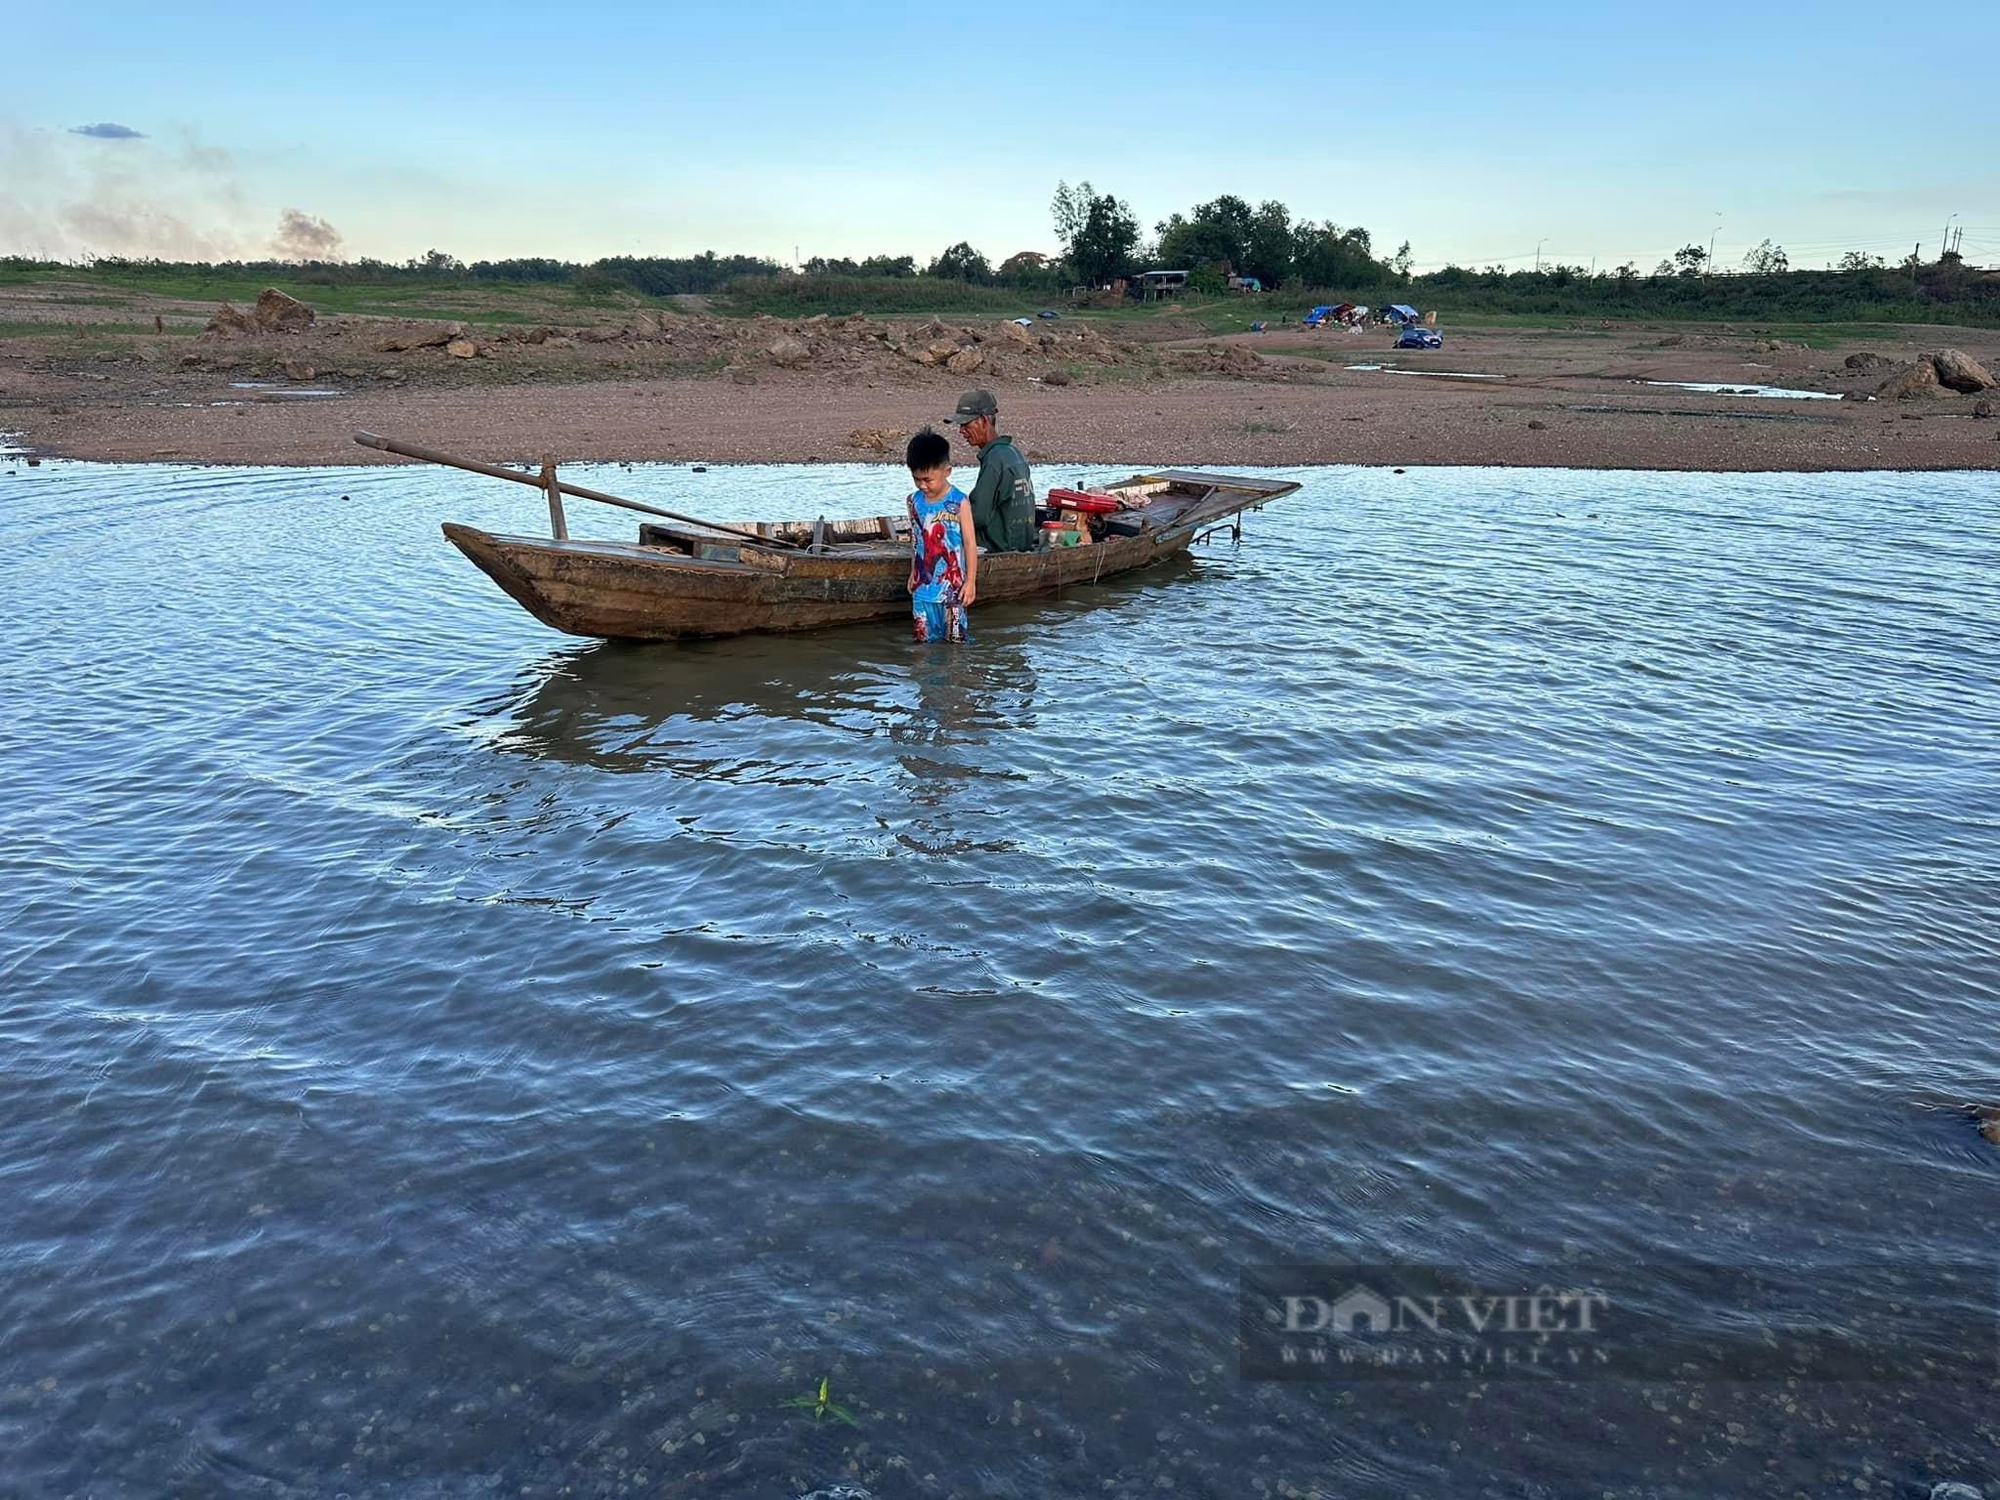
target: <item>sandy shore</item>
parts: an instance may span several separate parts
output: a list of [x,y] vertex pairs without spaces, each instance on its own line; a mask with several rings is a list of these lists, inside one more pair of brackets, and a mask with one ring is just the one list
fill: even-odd
[[[1939,396],[1906,401],[1756,398],[1679,389],[1651,381],[1751,383],[1861,396],[1883,376],[1846,370],[1842,350],[1774,346],[1744,334],[1626,329],[1451,334],[1443,351],[1390,353],[1384,333],[1240,335],[1159,343],[1144,368],[1133,362],[1057,387],[1032,377],[965,379],[942,370],[782,368],[661,374],[537,369],[526,350],[504,367],[449,360],[438,349],[399,356],[394,381],[352,370],[288,380],[281,359],[296,346],[274,338],[220,349],[182,339],[125,355],[66,361],[40,348],[0,345],[0,429],[36,453],[98,460],[310,464],[388,461],[351,440],[362,429],[490,460],[808,461],[881,461],[884,441],[944,417],[962,385],[990,383],[1001,399],[1004,425],[1036,462],[1238,465],[1310,463],[1532,465],[1733,471],[2000,468],[2000,427],[1973,397]],[[2000,359],[2000,336],[1984,330],[1910,329],[1863,347],[1892,361],[1950,343],[1989,363]],[[1170,361],[1182,351],[1225,352],[1235,346],[1257,353],[1253,373],[1231,378],[1173,375]],[[180,345],[202,351],[205,368],[185,369]]]

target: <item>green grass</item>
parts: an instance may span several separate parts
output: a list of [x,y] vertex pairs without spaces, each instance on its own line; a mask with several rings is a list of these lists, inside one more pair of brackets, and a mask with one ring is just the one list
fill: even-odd
[[1390,301],[1410,301],[1426,310],[1437,309],[1441,325],[1458,328],[1527,331],[1562,331],[1591,336],[1630,330],[1635,325],[1715,330],[1727,324],[1733,333],[1752,334],[1826,349],[1859,340],[1894,338],[1897,323],[1977,327],[1994,326],[1995,318],[1974,305],[1915,301],[1867,306],[1865,318],[1854,317],[1855,307],[1831,312],[1824,320],[1792,308],[1735,305],[1623,306],[1606,297],[1600,303],[1531,308],[1504,305],[1507,299],[1476,286],[1446,291],[1418,289],[1354,294],[1314,291],[1183,299],[1111,309],[1065,309],[1065,317],[1103,321],[1143,337],[1149,325],[1195,327],[1203,334],[1247,332],[1252,321],[1263,321],[1271,333],[1300,328],[1303,316],[1315,305],[1354,299],[1376,308]]
[[[1071,308],[1055,295],[927,278],[784,276],[740,277],[709,298],[717,316],[842,316],[856,311],[876,317],[1012,318],[1057,305],[1065,317],[1134,339],[1243,333],[1257,320],[1274,333],[1295,329],[1310,306],[1349,297],[1372,304],[1404,299],[1437,311],[1445,328],[1564,332],[1595,338],[1606,320],[1620,333],[1637,326],[1714,329],[1828,349],[1855,342],[1898,338],[1894,324],[1922,323],[1975,327],[2000,326],[1995,298],[1921,302],[1894,279],[1852,284],[1812,274],[1789,278],[1719,278],[1715,286],[1644,281],[1625,287],[1600,279],[1556,285],[1543,278],[1466,278],[1448,285],[1234,294],[1100,308]],[[266,285],[276,285],[326,315],[352,314],[493,326],[600,323],[646,307],[679,310],[673,297],[650,297],[598,279],[587,282],[514,281],[416,273],[393,267],[298,268],[111,265],[58,266],[0,259],[0,288],[45,287],[57,306],[121,308],[149,319],[160,298],[187,302],[197,309],[226,300],[248,308]],[[48,331],[9,323],[10,337]],[[150,331],[122,323],[99,327]]]
[[462,320],[469,323],[522,324],[575,321],[578,307],[643,307],[663,304],[628,292],[586,298],[568,286],[461,281],[385,280],[380,283],[326,284],[313,281],[309,274],[293,277],[219,270],[151,273],[66,267],[58,272],[0,265],[0,287],[43,285],[62,288],[60,303],[101,307],[129,306],[141,300],[166,299],[211,304],[226,301],[247,309],[267,286],[274,286],[307,303],[320,315],[357,314],[424,320]]
[[[1788,343],[1799,343],[1816,350],[1829,350],[1856,343],[1901,341],[1905,336],[1902,329],[1893,324],[1865,322],[1831,322],[1806,324],[1794,323],[1738,328],[1738,332]],[[1932,317],[1936,317],[1939,310],[1933,310]]]
[[[1716,333],[1727,327],[1731,335],[1770,339],[1826,350],[1867,342],[1894,341],[1905,336],[1895,320],[1770,321],[1728,315],[1690,316],[1669,313],[1487,310],[1443,300],[1436,303],[1440,324],[1448,329],[1567,333],[1575,337],[1606,338],[1643,329]],[[1155,324],[1163,331],[1194,328],[1204,335],[1247,332],[1252,321],[1263,321],[1269,334],[1306,333],[1299,319],[1328,296],[1298,303],[1285,293],[1202,300],[1188,299],[1114,309],[1065,311],[1065,317],[1105,323],[1128,335],[1142,337]],[[1898,311],[1911,323],[1955,324],[1954,308],[1933,304],[1914,304]],[[1333,351],[1319,357],[1339,358],[1347,351]]]

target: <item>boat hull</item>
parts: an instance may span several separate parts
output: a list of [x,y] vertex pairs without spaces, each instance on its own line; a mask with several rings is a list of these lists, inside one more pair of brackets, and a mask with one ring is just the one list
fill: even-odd
[[[648,525],[637,543],[503,536],[453,522],[442,526],[445,537],[537,619],[556,629],[577,636],[632,640],[668,640],[803,630],[908,614],[910,553],[906,527],[898,540],[893,517],[876,522],[768,524],[756,530]],[[1136,507],[1136,534],[1107,533],[1099,542],[1020,553],[981,553],[977,577],[979,605],[1029,597],[1124,574],[1185,553],[1194,536],[1298,487],[1294,482],[1168,470],[1112,487]]]
[[[907,549],[881,557],[788,557],[778,566],[691,558],[642,546],[590,541],[563,541],[492,534],[469,526],[446,522],[444,536],[539,621],[571,635],[614,639],[665,640],[804,630],[910,613]],[[1027,597],[1123,574],[1185,552],[1193,533],[1180,531],[1028,553],[982,554],[978,576],[980,605]]]

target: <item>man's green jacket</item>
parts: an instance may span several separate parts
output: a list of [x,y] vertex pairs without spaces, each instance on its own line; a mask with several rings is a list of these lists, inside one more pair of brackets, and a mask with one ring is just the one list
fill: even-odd
[[1029,551],[1034,546],[1036,502],[1028,463],[1006,435],[996,437],[981,450],[979,471],[970,498],[978,544],[987,551]]

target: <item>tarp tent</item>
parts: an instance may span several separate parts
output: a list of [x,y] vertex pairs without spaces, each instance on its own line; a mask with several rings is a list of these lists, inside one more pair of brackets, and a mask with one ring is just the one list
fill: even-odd
[[1384,309],[1384,314],[1387,319],[1398,324],[1413,324],[1421,321],[1421,316],[1416,308],[1403,304],[1392,304]]

